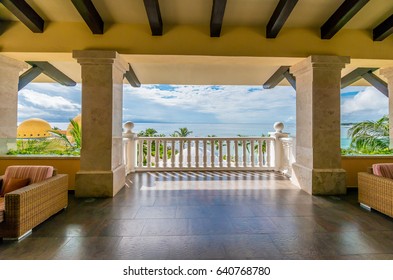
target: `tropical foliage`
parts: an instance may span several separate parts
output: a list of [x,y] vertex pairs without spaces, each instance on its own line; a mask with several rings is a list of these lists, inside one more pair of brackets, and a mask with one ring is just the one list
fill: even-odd
[[382,118],[376,121],[364,121],[353,125],[348,131],[348,136],[351,140],[349,149],[343,149],[342,152],[344,154],[391,154],[393,151],[389,147],[389,120],[388,116],[383,116]]
[[179,130],[174,131],[174,133],[169,136],[173,137],[187,137],[193,133],[193,131],[189,131],[188,128],[184,127],[183,128],[179,128]]
[[73,120],[70,120],[71,125],[71,129],[69,130],[70,136],[67,136],[65,132],[55,127],[54,129],[50,131],[54,138],[32,139],[19,139],[16,141],[17,147],[16,149],[10,149],[7,154],[12,155],[22,154],[27,155],[80,155],[81,143],[82,139],[81,132],[81,128],[79,124]]

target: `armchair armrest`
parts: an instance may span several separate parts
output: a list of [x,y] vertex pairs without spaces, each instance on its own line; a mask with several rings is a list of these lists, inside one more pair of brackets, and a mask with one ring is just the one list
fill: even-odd
[[59,174],[41,182],[32,184],[22,188],[6,194],[5,197],[5,205],[4,222],[0,226],[0,237],[5,237],[18,238],[68,205],[68,175],[64,174]]
[[393,179],[388,178],[371,174],[364,172],[359,172],[358,175],[358,190],[359,202],[367,205],[374,209],[392,217],[393,215]]

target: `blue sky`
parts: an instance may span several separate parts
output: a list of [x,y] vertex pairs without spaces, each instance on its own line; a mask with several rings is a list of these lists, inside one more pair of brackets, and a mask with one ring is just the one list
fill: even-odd
[[[272,123],[279,121],[286,123],[294,123],[296,116],[296,92],[290,87],[276,87],[267,91],[261,86],[195,86],[161,85],[144,85],[140,88],[133,88],[128,85],[124,85],[124,104],[123,117],[124,121],[143,122],[205,123]],[[18,117],[19,121],[34,117],[44,119],[50,122],[66,122],[81,112],[81,88],[79,84],[74,87],[67,87],[56,84],[44,84],[32,83],[19,92]],[[388,113],[388,98],[373,87],[348,87],[341,91],[341,108],[342,122],[356,122],[364,120],[375,120]]]

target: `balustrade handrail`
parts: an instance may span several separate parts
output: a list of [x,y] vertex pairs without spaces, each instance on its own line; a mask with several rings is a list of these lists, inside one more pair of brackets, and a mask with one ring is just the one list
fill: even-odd
[[287,134],[277,130],[268,137],[264,136],[200,137],[186,136],[188,137],[174,136],[139,136],[132,132],[133,124],[129,123],[125,125],[126,132],[123,134],[124,148],[124,161],[128,172],[143,171],[200,170],[270,170],[283,171],[291,168],[292,144],[292,138],[289,138]]
[[[192,137],[186,136],[188,137],[166,137],[146,136],[136,136],[135,139],[144,140],[156,140],[154,139],[161,140],[202,140],[200,141],[207,140],[221,140],[226,141],[226,140],[230,141],[241,140],[265,140],[274,141],[274,138],[270,137],[258,137],[254,136],[250,137],[245,137],[241,136],[237,137]],[[123,138],[127,138],[126,136],[124,137],[123,135]]]

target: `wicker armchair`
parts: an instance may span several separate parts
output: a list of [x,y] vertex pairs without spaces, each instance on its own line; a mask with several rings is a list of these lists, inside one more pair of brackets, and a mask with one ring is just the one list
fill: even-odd
[[[64,208],[68,206],[68,175],[64,174],[59,174],[51,177],[40,182],[33,183],[27,186],[6,194],[0,201],[0,208],[4,202],[4,211],[0,211],[4,215],[0,215],[0,221],[3,220],[0,224],[0,238],[15,239],[19,239],[31,232],[33,228]],[[0,182],[3,181],[3,176],[0,176]]]
[[372,170],[369,170],[369,172],[362,172],[358,173],[358,199],[361,204],[366,207],[374,209],[391,217],[393,217],[393,179],[388,178],[372,174]]

